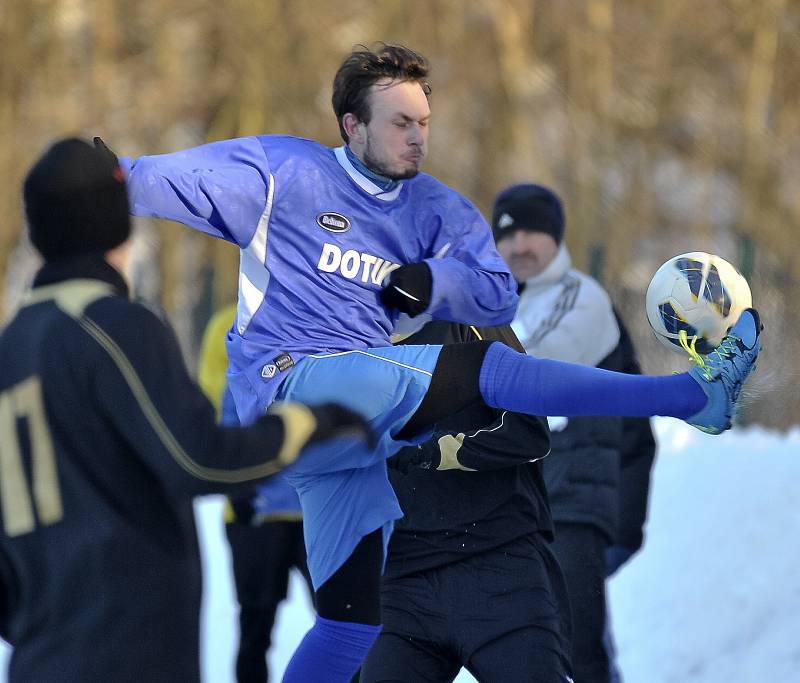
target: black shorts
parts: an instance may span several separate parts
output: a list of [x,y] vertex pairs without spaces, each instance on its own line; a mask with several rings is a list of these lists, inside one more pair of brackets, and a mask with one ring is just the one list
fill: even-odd
[[412,683],[452,681],[463,665],[480,681],[510,683],[524,682],[561,683],[571,680],[568,656],[569,628],[569,611],[563,575],[545,540],[533,535],[446,566],[400,578],[384,580],[381,597],[384,628],[362,667],[361,683]]

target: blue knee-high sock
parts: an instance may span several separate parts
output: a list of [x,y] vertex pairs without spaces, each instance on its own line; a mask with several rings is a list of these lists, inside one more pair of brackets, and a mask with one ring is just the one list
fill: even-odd
[[317,616],[315,624],[307,633],[293,655],[282,678],[282,683],[349,683],[359,667],[381,630],[382,626],[336,621]]
[[569,363],[538,358],[519,353],[496,341],[489,347],[480,371],[479,385],[482,396],[488,405],[501,409],[537,415],[564,416],[595,415],[644,416],[664,415],[684,419],[697,413],[706,405],[707,397],[697,382],[687,373],[668,376],[629,375]]

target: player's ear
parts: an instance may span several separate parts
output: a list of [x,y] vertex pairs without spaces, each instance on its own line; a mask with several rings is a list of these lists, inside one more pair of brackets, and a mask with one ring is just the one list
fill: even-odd
[[364,144],[365,140],[364,125],[353,113],[346,113],[342,119],[342,124],[350,142],[353,142],[357,144]]

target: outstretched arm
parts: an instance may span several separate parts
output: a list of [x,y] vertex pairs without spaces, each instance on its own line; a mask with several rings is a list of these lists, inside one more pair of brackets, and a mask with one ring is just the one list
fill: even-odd
[[428,441],[415,447],[405,447],[393,459],[392,466],[403,471],[416,467],[426,469],[480,471],[500,469],[538,460],[546,456],[550,449],[549,431],[543,418],[499,410],[496,420],[490,424],[469,433],[437,433]]
[[216,424],[213,407],[189,375],[172,332],[144,307],[132,304],[112,315],[93,315],[92,309],[79,321],[87,335],[86,349],[92,354],[92,374],[88,380],[93,384],[99,410],[114,427],[129,450],[147,464],[156,477],[172,495],[191,495],[214,492],[243,492],[292,464],[306,446],[318,441],[341,436],[363,440],[370,437],[369,430],[361,417],[337,405],[328,404],[311,408],[298,403],[275,403],[270,412],[248,427],[221,427]]
[[173,220],[244,247],[250,242],[267,207],[271,191],[271,181],[267,160],[262,146],[256,137],[249,137],[211,143],[172,153],[138,158],[120,157],[119,162],[126,177],[132,214]]

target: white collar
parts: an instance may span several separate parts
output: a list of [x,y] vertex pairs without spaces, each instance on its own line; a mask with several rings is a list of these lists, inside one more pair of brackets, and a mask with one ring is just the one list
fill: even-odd
[[395,188],[390,191],[386,192],[357,170],[349,160],[343,146],[334,149],[337,161],[359,187],[370,195],[375,197],[384,201],[391,201],[397,198],[403,186],[403,181],[400,181]]

